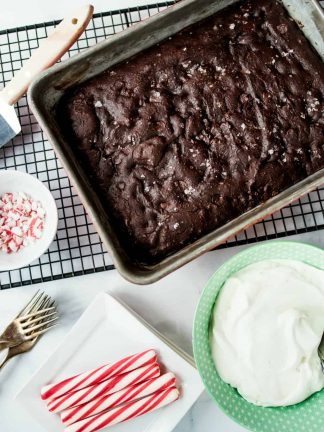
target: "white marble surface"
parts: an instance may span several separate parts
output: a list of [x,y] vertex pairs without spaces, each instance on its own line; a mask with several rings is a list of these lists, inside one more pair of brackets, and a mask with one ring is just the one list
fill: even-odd
[[151,0],[68,0],[57,0],[53,1],[49,0],[10,0],[10,2],[4,0],[0,0],[1,11],[0,30],[20,26],[58,19],[62,18],[78,6],[90,3],[94,6],[95,12],[102,12],[112,10],[116,10],[129,7],[151,4],[156,3],[156,1]]
[[[41,288],[57,299],[61,316],[60,325],[44,336],[31,352],[12,360],[0,373],[0,432],[7,432],[45,432],[17,406],[14,398],[18,391],[50,354],[81,314],[98,291],[110,292],[125,302],[151,324],[191,354],[191,339],[192,325],[195,308],[200,292],[211,275],[225,260],[245,247],[225,249],[211,252],[181,269],[159,282],[149,286],[136,286],[124,281],[115,271],[108,272],[13,289],[0,292],[0,330],[11,319],[37,288]],[[245,430],[237,425],[225,416],[211,400],[205,392],[175,429],[175,432],[210,432],[211,428],[220,432],[241,432]],[[289,239],[307,241],[324,248],[324,231],[292,237]]]
[[[111,292],[129,305],[150,323],[184,349],[191,353],[191,336],[193,315],[199,294],[211,274],[229,257],[242,248],[232,248],[212,252],[179,270],[162,281],[151,286],[141,287],[135,286],[123,281],[115,271],[52,282],[40,285],[23,287],[0,292],[0,330],[15,314],[37,288],[42,288],[58,300],[61,317],[60,325],[44,337],[30,353],[12,360],[0,373],[0,432],[43,432],[36,423],[17,407],[13,397],[59,343],[61,339],[76,321],[98,291]],[[86,3],[82,0],[27,0],[14,0],[8,1],[0,0],[1,12],[0,29],[8,28],[61,18],[75,6]],[[213,430],[219,432],[243,432],[244,430],[229,419],[219,410],[205,392],[177,427],[175,432],[209,432]],[[97,12],[150,3],[150,0],[92,0]],[[310,242],[324,247],[324,231],[290,238]]]

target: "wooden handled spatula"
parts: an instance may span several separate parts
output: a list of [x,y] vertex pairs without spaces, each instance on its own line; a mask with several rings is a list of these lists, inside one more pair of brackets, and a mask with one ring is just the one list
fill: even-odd
[[40,47],[35,50],[31,56],[13,78],[0,93],[0,148],[4,145],[16,135],[20,132],[21,128],[13,106],[27,90],[29,85],[36,75],[49,67],[62,57],[63,54],[68,50],[84,31],[88,24],[92,16],[94,6],[88,5],[79,9],[72,15],[62,20],[52,33],[41,43]]

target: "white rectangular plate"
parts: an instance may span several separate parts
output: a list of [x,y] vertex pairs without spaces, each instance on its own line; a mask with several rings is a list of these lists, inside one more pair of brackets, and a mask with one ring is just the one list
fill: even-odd
[[45,404],[40,397],[40,388],[49,383],[77,374],[104,364],[116,361],[128,355],[152,348],[157,351],[159,363],[167,370],[175,373],[181,394],[179,400],[164,408],[118,425],[103,429],[115,432],[168,432],[172,430],[200,395],[203,390],[203,386],[195,368],[156,335],[151,332],[144,324],[114,298],[104,293],[100,293],[82,315],[61,344],[18,394],[16,399],[47,432],[56,432],[63,431],[64,427],[60,421],[59,416],[48,412]]

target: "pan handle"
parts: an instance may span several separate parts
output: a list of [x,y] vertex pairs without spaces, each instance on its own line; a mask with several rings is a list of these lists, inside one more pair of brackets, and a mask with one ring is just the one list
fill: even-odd
[[29,60],[27,60],[22,68],[17,72],[13,78],[0,93],[0,98],[10,105],[15,104],[26,91],[29,85],[36,75],[54,64],[68,50],[84,31],[92,16],[94,6],[88,5],[79,9],[71,16],[64,19],[44,41],[39,48],[35,50]]

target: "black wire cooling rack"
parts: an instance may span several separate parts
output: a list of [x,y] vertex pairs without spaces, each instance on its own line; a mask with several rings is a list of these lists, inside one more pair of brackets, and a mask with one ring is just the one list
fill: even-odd
[[[38,260],[26,267],[19,270],[0,273],[0,289],[7,288],[113,269],[112,261],[102,244],[77,195],[76,191],[71,185],[65,172],[56,158],[51,146],[44,136],[30,110],[25,97],[18,102],[17,110],[22,128],[22,133],[0,150],[0,169],[15,169],[27,172],[36,176],[48,186],[55,198],[59,213],[59,225],[57,235],[49,250]],[[287,236],[293,234],[324,229],[324,188],[314,191],[298,201],[231,239],[223,247],[231,246]],[[20,69],[24,61],[30,57],[31,53],[55,26],[58,22],[55,21],[0,31],[0,83],[5,85],[16,71]],[[98,42],[164,9],[175,2],[171,1],[133,8],[95,14],[84,34],[63,58],[69,57]]]

